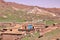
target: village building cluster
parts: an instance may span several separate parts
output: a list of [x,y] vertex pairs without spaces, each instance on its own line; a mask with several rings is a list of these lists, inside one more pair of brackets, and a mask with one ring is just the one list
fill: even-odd
[[0,27],[5,27],[1,29],[0,30],[0,39],[3,40],[17,40],[21,39],[22,35],[25,35],[29,33],[33,34],[33,32],[37,31],[41,34],[39,35],[44,35],[46,33],[51,31],[52,30],[59,28],[60,26],[59,24],[53,24],[49,26],[42,23],[16,23],[12,22],[14,23],[0,23]]

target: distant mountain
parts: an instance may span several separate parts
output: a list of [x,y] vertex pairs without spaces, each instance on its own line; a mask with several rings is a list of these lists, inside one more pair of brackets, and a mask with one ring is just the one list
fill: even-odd
[[56,14],[60,15],[60,8],[46,8],[47,11],[52,12]]
[[[25,22],[25,21],[34,21],[34,20],[40,20],[40,19],[57,19],[60,18],[60,17],[58,17],[60,13],[60,9],[59,8],[43,8],[43,7],[38,7],[38,6],[28,6],[28,5],[18,4],[13,2],[5,2],[6,1],[0,0],[0,20],[2,22],[6,21],[7,22],[8,21],[8,22]],[[57,17],[58,17],[58,18]]]

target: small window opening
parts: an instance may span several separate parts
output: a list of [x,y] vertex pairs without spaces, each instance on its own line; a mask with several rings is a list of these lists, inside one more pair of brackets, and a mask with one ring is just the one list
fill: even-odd
[[55,26],[55,24],[52,25]]
[[26,30],[26,25],[25,28]]
[[50,26],[45,26],[45,28],[48,28]]
[[7,31],[7,29],[2,29],[5,31]]
[[43,35],[42,35],[37,38],[39,38],[43,37]]
[[12,29],[9,30],[12,31]]
[[0,38],[0,40],[2,40],[2,38]]
[[60,40],[58,37],[56,40]]

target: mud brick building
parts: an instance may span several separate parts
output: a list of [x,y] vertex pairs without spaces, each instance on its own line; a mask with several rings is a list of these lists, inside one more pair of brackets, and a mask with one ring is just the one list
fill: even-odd
[[[3,40],[20,40],[22,38],[20,37],[24,37],[21,35],[24,35],[28,32],[29,33],[33,31],[33,29],[28,29],[27,25],[25,26],[18,24],[14,25],[16,26],[4,28],[3,28],[1,33],[0,31],[1,35],[0,33],[1,37],[0,39]],[[34,27],[31,25],[30,25],[30,26]]]
[[[23,36],[21,35],[24,35],[28,33],[32,33],[36,31],[39,31],[41,36],[42,35],[43,35],[48,32],[52,30],[54,30],[59,27],[57,26],[58,24],[57,25],[53,24],[49,26],[48,26],[44,24],[31,23],[21,23],[23,24],[17,23],[7,23],[5,24],[4,22],[4,26],[5,25],[10,25],[10,27],[8,26],[5,28],[3,28],[0,32],[0,39],[3,40],[20,40]],[[12,25],[12,26],[11,27],[11,25]]]

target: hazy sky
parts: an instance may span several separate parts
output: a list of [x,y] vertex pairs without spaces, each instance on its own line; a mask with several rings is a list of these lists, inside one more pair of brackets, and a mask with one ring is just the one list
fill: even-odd
[[10,2],[14,2],[22,4],[31,5],[43,7],[60,7],[60,0],[6,0],[4,1]]

